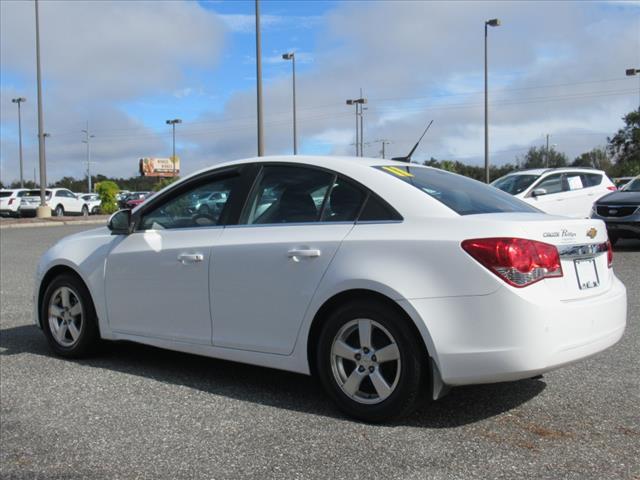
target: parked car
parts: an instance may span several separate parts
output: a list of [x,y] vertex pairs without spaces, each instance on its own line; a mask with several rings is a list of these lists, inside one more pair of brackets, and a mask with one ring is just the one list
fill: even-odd
[[585,218],[589,217],[593,203],[601,197],[612,191],[617,190],[615,186],[603,171],[587,168],[556,168],[552,169],[537,169],[514,172],[504,176],[492,182],[493,186],[510,194],[549,214],[580,218]]
[[21,198],[27,190],[25,189],[4,189],[0,191],[0,215],[13,216],[19,216],[19,207]]
[[[89,207],[86,201],[78,197],[69,190],[62,188],[51,188],[46,190],[46,204],[51,208],[53,216],[62,216],[67,214],[84,215],[89,215]],[[19,209],[20,215],[35,215],[37,209],[40,205],[40,189],[35,190],[28,190],[22,197]]]
[[82,199],[86,202],[89,209],[90,214],[96,214],[100,213],[101,200],[99,195],[94,193],[89,194],[80,194]]
[[[424,389],[438,399],[452,386],[526,379],[598,353],[619,341],[626,326],[626,290],[612,270],[612,253],[603,221],[549,216],[514,197],[475,180],[425,166],[375,159],[329,157],[281,156],[229,162],[179,180],[134,209],[116,212],[105,227],[75,234],[56,243],[40,259],[36,274],[37,322],[54,351],[62,356],[77,357],[94,352],[97,339],[126,340],[170,349],[308,374],[316,373],[331,399],[348,414],[371,422],[409,413]],[[226,203],[219,214],[202,215],[193,209],[193,199],[205,192],[225,192]]]
[[150,193],[146,191],[140,191],[138,192],[131,192],[121,198],[118,202],[118,206],[121,208],[131,208],[126,205],[130,202],[134,200],[142,200]]
[[130,196],[125,202],[125,208],[132,209],[136,207],[141,204],[153,195],[153,192],[137,192],[137,194]]
[[601,198],[594,204],[591,217],[605,221],[610,241],[615,244],[619,238],[631,238],[640,239],[640,176],[636,176],[618,191],[610,193]]
[[621,189],[623,187],[635,177],[626,176],[624,177],[617,177],[612,179],[613,182],[617,189]]

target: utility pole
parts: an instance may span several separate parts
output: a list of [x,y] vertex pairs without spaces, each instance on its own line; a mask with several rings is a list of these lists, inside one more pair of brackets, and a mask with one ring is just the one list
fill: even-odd
[[546,134],[546,140],[545,159],[545,167],[548,168],[549,162],[549,134]]
[[40,205],[35,213],[39,217],[51,217],[51,209],[46,204],[46,171],[45,148],[44,125],[43,113],[42,96],[41,64],[40,59],[40,46],[39,25],[38,0],[35,0],[35,19],[36,41],[37,84],[38,135],[39,151],[40,183]]
[[364,138],[363,123],[363,119],[364,103],[366,103],[366,101],[363,96],[362,88],[360,88],[360,97],[363,101],[360,105],[360,156],[364,158],[364,143],[363,136]]
[[17,104],[18,110],[18,116],[19,138],[19,163],[20,183],[20,187],[24,188],[23,163],[22,135],[21,124],[21,103],[26,101],[26,98],[22,97],[12,99],[12,102]]
[[362,97],[355,99],[350,99],[346,100],[346,105],[355,105],[356,119],[356,156],[363,156],[364,147],[362,125],[363,127],[362,117],[363,105],[367,103],[367,99]]
[[386,140],[381,140],[382,145],[382,149],[381,154],[382,152],[382,158],[384,159],[386,158],[385,153],[385,145],[390,144],[390,142]]
[[175,128],[176,124],[181,124],[182,120],[178,118],[173,118],[175,119],[166,120],[166,124],[172,126],[172,155],[173,173],[173,177],[177,176],[176,175],[176,163],[175,140]]
[[83,133],[85,133],[85,140],[83,140],[83,143],[86,143],[87,148],[86,149],[86,162],[87,166],[88,188],[88,193],[92,193],[92,185],[90,165],[91,164],[90,153],[90,139],[95,137],[91,135],[89,129],[89,123],[87,120],[86,126],[86,130],[82,130]]
[[[625,72],[626,76],[630,76],[628,77],[639,75],[640,73],[640,69],[632,68],[628,69],[626,69]],[[640,101],[639,103],[639,111],[640,109]],[[640,88],[639,90],[639,96],[640,94]],[[640,75],[639,78],[640,80]]]
[[282,55],[283,60],[291,60],[292,62],[293,91],[293,151],[294,155],[297,155],[297,132],[296,109],[296,84],[295,61],[295,52],[290,52]]
[[484,22],[484,28],[484,102],[484,135],[485,177],[485,181],[488,185],[490,182],[489,157],[489,145],[488,122],[488,54],[487,52],[488,26],[496,27],[500,25],[499,19],[492,19]]
[[256,31],[256,65],[257,87],[257,138],[258,156],[264,156],[263,114],[262,103],[262,79],[261,56],[261,45],[260,22],[259,0],[255,0],[255,19],[256,23],[255,27]]

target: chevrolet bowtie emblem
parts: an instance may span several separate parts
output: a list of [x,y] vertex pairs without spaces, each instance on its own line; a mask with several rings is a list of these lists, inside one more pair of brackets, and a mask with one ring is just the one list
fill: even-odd
[[593,239],[596,237],[597,233],[597,229],[596,229],[593,227],[591,227],[586,233],[586,234],[589,238]]

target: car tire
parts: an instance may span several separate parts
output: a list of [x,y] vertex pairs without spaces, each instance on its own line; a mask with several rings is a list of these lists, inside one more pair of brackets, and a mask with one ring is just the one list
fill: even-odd
[[83,205],[81,211],[81,215],[83,216],[87,216],[89,215],[89,211],[87,205]]
[[61,205],[57,205],[54,211],[55,215],[55,216],[59,217],[64,216],[64,207]]
[[77,358],[85,356],[94,351],[99,341],[99,332],[95,308],[88,290],[82,281],[74,275],[62,274],[53,279],[46,288],[40,308],[40,317],[44,333],[51,348],[58,355],[69,358]]
[[421,340],[402,313],[384,303],[372,301],[353,301],[338,308],[330,314],[322,329],[319,339],[316,362],[317,372],[324,388],[340,409],[351,416],[364,421],[375,423],[389,420],[407,415],[414,409],[421,395],[428,363]]

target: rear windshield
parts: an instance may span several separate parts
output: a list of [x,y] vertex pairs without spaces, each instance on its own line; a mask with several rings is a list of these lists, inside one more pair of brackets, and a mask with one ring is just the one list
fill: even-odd
[[525,190],[536,180],[540,177],[540,175],[530,174],[518,174],[516,175],[507,175],[498,179],[491,183],[491,185],[503,191],[512,195],[517,195]]
[[[40,190],[29,190],[28,192],[27,190],[24,194],[25,197],[40,197]],[[51,195],[51,191],[47,190],[46,191],[46,197],[50,197]]]
[[438,169],[406,165],[408,166],[380,166],[374,167],[418,188],[426,194],[439,201],[460,215],[508,212],[540,212],[537,209],[516,198],[493,187],[472,179]]
[[8,192],[2,191],[0,193],[0,198],[3,198],[11,196],[11,193],[13,192],[7,191]]

